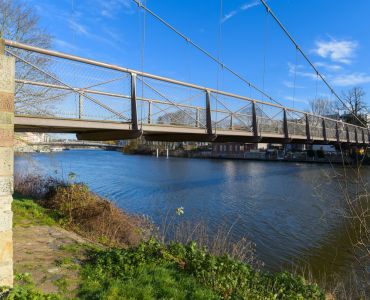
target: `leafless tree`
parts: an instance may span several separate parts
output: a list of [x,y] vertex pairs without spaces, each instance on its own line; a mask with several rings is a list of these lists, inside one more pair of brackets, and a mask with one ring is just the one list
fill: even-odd
[[365,116],[367,112],[367,107],[365,103],[365,98],[366,94],[362,87],[355,87],[341,94],[345,104],[341,103],[338,104],[338,108],[345,113],[345,122],[352,123],[356,125],[362,125],[366,124],[366,118]]
[[334,102],[326,98],[316,98],[318,99],[314,99],[309,102],[310,108],[310,110],[313,114],[321,116],[330,116],[335,114],[336,112]]
[[33,9],[27,6],[25,2],[21,2],[16,0],[0,0],[0,37],[9,39],[44,48],[50,48],[52,37],[39,25],[39,18]]
[[165,113],[164,115],[158,117],[158,123],[163,124],[167,124],[180,125],[178,124],[187,125],[194,125],[195,123],[195,117],[192,117],[192,111],[190,110],[178,110],[174,112]]
[[320,128],[322,123],[322,119],[317,117],[315,117],[318,116],[324,116],[334,118],[339,118],[339,113],[336,109],[335,104],[334,102],[327,98],[317,98],[309,101],[309,104],[310,108],[309,110],[312,114],[317,115],[315,116],[308,116],[309,118],[309,122],[311,126],[311,130],[315,130],[316,128]]
[[[12,40],[19,42],[44,48],[50,48],[52,41],[52,36],[40,24],[39,17],[34,9],[26,4],[27,2],[19,0],[0,0],[0,38]],[[50,100],[55,98],[55,92],[47,88],[34,87],[18,83],[16,86],[16,110],[25,113],[39,114],[47,112],[54,101]],[[51,82],[52,81],[48,76],[31,66],[34,65],[44,70],[48,70],[52,64],[50,58],[26,51],[12,48],[8,50],[21,59],[16,58],[16,78],[23,80]],[[22,59],[28,62],[26,64]]]

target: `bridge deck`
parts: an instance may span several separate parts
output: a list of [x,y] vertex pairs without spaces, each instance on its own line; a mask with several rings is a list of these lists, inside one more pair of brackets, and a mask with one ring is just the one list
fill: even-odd
[[[79,139],[86,140],[98,141],[136,138],[142,135],[148,140],[157,141],[198,141],[221,142],[236,142],[255,143],[259,142],[284,143],[314,143],[318,144],[333,143],[337,143],[336,138],[329,138],[325,140],[321,137],[312,136],[309,142],[306,135],[289,135],[287,139],[284,134],[265,132],[258,136],[254,136],[253,132],[244,130],[216,130],[211,135],[206,133],[206,129],[174,125],[143,124],[140,130],[134,130],[131,123],[72,119],[38,117],[30,116],[16,116],[14,122],[16,132],[35,132],[58,133],[75,133]],[[341,143],[348,143],[347,139],[343,137],[340,140]],[[356,144],[356,142],[353,138],[349,143]]]

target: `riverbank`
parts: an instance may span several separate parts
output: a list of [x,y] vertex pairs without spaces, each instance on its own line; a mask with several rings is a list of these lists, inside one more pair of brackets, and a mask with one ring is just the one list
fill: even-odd
[[[46,299],[66,299],[70,298],[87,299],[126,299],[228,299],[237,297],[243,299],[324,299],[323,294],[317,286],[309,284],[301,277],[283,273],[272,274],[254,269],[249,265],[228,256],[216,256],[198,247],[192,242],[186,245],[179,243],[164,244],[152,237],[141,240],[137,246],[111,247],[109,239],[100,239],[103,243],[98,243],[65,229],[71,228],[68,211],[50,208],[43,199],[36,201],[15,195],[13,206],[14,213],[15,239],[16,287],[8,293],[3,289],[4,299],[23,299],[27,298]],[[92,231],[79,227],[81,233]],[[75,195],[71,196],[70,189],[68,194],[70,199],[74,199]],[[181,209],[176,212],[181,214]]]
[[[76,173],[75,180],[84,182],[96,193],[107,197],[126,212],[149,216],[155,224],[162,224],[167,212],[173,213],[176,208],[184,206],[184,215],[176,218],[194,225],[200,222],[206,226],[208,235],[213,238],[221,227],[229,233],[229,241],[239,241],[245,238],[254,244],[258,258],[265,263],[264,269],[274,273],[284,270],[309,270],[309,276],[318,282],[333,286],[338,282],[347,282],[349,277],[358,266],[357,255],[353,249],[353,241],[358,241],[358,230],[350,224],[357,219],[346,204],[345,195],[366,207],[366,200],[361,198],[360,203],[352,191],[359,190],[363,194],[362,184],[370,175],[370,169],[362,167],[359,171],[338,166],[292,163],[273,163],[230,160],[169,158],[135,155],[123,155],[118,152],[86,151],[69,151],[52,154],[41,153],[15,158],[15,169],[17,173],[31,174],[38,173],[67,179],[69,171]],[[339,187],[342,183],[349,187],[351,191],[345,192]]]
[[127,154],[148,155],[153,156],[186,158],[209,159],[219,159],[255,161],[282,162],[290,162],[314,164],[347,165],[355,165],[358,163],[365,165],[370,165],[370,158],[356,158],[342,153],[330,152],[326,153],[323,151],[297,152],[288,152],[284,155],[283,151],[278,152],[260,151],[252,151],[236,153],[226,153],[214,152],[210,150],[164,150],[158,151],[145,149],[147,150],[140,150],[132,151]]

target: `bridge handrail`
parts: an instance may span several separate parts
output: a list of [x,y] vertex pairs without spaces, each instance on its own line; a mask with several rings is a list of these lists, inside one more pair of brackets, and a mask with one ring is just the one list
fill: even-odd
[[4,44],[9,47],[21,49],[60,58],[79,62],[104,68],[119,71],[126,73],[134,74],[153,79],[183,86],[207,92],[207,91],[221,95],[238,99],[278,108],[288,111],[307,115],[320,118],[321,119],[328,120],[345,124],[348,126],[368,130],[368,128],[344,122],[342,120],[338,120],[324,116],[320,116],[309,112],[299,110],[260,100],[232,93],[198,85],[177,80],[148,73],[111,64],[85,58],[57,51],[45,49],[10,40],[4,39]]

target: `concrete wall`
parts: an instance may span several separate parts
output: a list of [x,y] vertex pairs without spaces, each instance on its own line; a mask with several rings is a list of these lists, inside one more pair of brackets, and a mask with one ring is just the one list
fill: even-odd
[[0,52],[0,286],[13,286],[13,251],[12,228],[12,212],[11,208],[13,189],[13,178],[14,156],[13,147],[14,125],[14,93],[15,65],[14,58],[5,56]]

